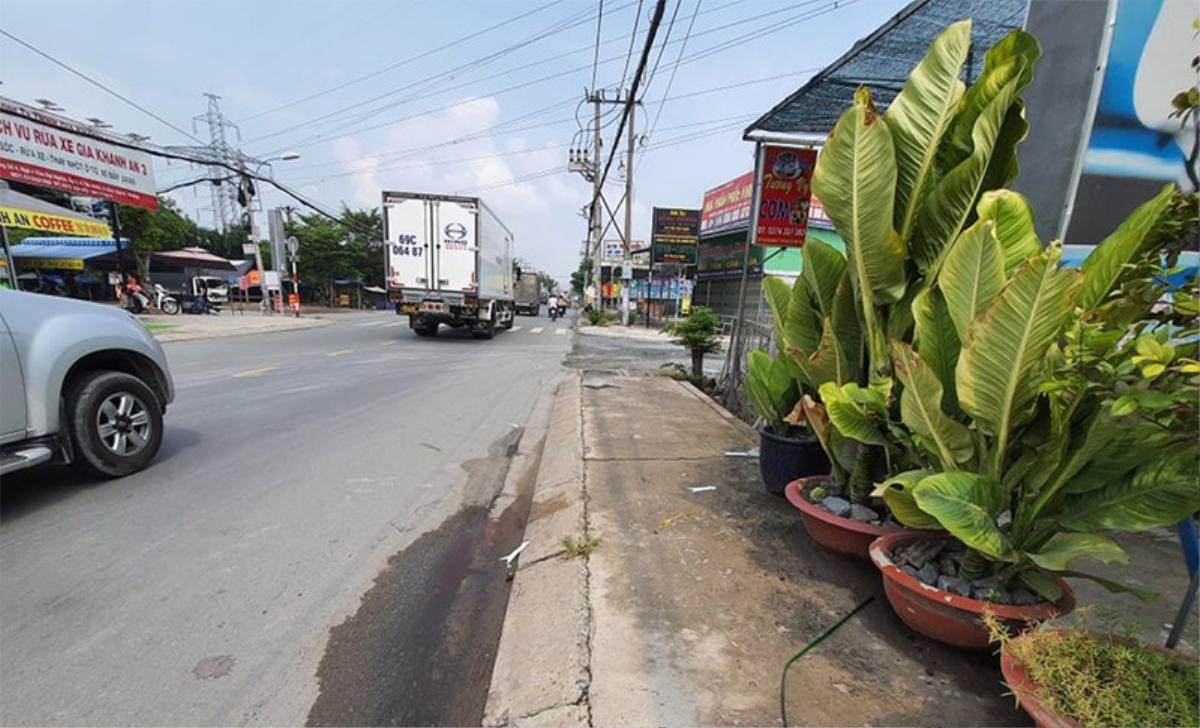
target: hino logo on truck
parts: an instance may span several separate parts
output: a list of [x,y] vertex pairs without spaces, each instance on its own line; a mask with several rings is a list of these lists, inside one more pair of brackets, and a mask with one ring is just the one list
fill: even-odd
[[467,236],[467,229],[463,224],[455,222],[447,225],[444,230],[446,237],[452,240],[464,240]]

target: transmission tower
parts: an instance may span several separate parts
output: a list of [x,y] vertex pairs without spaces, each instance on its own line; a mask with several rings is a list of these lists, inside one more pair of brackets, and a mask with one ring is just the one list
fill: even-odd
[[[240,131],[236,125],[225,118],[219,107],[219,96],[212,93],[204,93],[208,100],[207,113],[193,117],[193,130],[197,129],[198,125],[207,125],[210,142],[208,148],[209,158],[226,161],[231,161],[237,158],[237,153],[228,143],[225,130],[231,128],[240,143]],[[224,232],[237,224],[240,219],[235,185],[215,184],[211,186],[213,223],[216,230]],[[211,164],[208,169],[210,177],[215,179],[228,176],[228,169]]]

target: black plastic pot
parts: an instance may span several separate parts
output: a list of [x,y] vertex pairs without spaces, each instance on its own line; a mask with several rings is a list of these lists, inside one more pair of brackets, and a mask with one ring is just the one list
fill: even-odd
[[789,429],[789,436],[779,436],[766,427],[759,430],[760,436],[759,464],[764,490],[772,495],[783,495],[786,485],[797,478],[830,474],[831,466],[818,440],[805,429],[793,427]]

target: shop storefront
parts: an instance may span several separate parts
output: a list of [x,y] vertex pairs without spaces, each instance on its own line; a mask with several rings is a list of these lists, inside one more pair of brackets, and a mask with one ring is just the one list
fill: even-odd
[[[696,282],[693,303],[713,309],[720,316],[735,316],[750,227],[754,174],[750,172],[706,192],[701,217],[700,239],[697,256]],[[769,316],[762,298],[762,280],[765,275],[777,276],[791,283],[802,271],[802,254],[800,248],[779,248],[754,245],[750,247],[747,271],[745,309],[747,318],[765,320]],[[819,201],[814,198],[809,213],[808,236],[844,250],[843,240],[837,234]]]

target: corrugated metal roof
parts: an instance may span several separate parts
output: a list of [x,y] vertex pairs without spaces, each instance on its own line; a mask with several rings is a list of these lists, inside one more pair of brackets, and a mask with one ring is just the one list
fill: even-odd
[[[85,260],[116,253],[116,247],[113,239],[52,237],[45,238],[31,237],[23,240],[20,244],[12,246],[10,250],[13,258],[70,259]],[[130,244],[128,239],[122,238],[123,248],[127,248]]]
[[972,18],[972,49],[965,69],[972,83],[982,70],[984,52],[1007,33],[1024,25],[1028,0],[915,0],[876,30],[749,126],[744,133],[769,132],[785,134],[825,135],[832,129],[840,115],[852,104],[854,91],[862,84],[870,87],[874,101],[882,112],[902,88],[909,73],[916,66],[935,37],[950,24],[967,17]]

